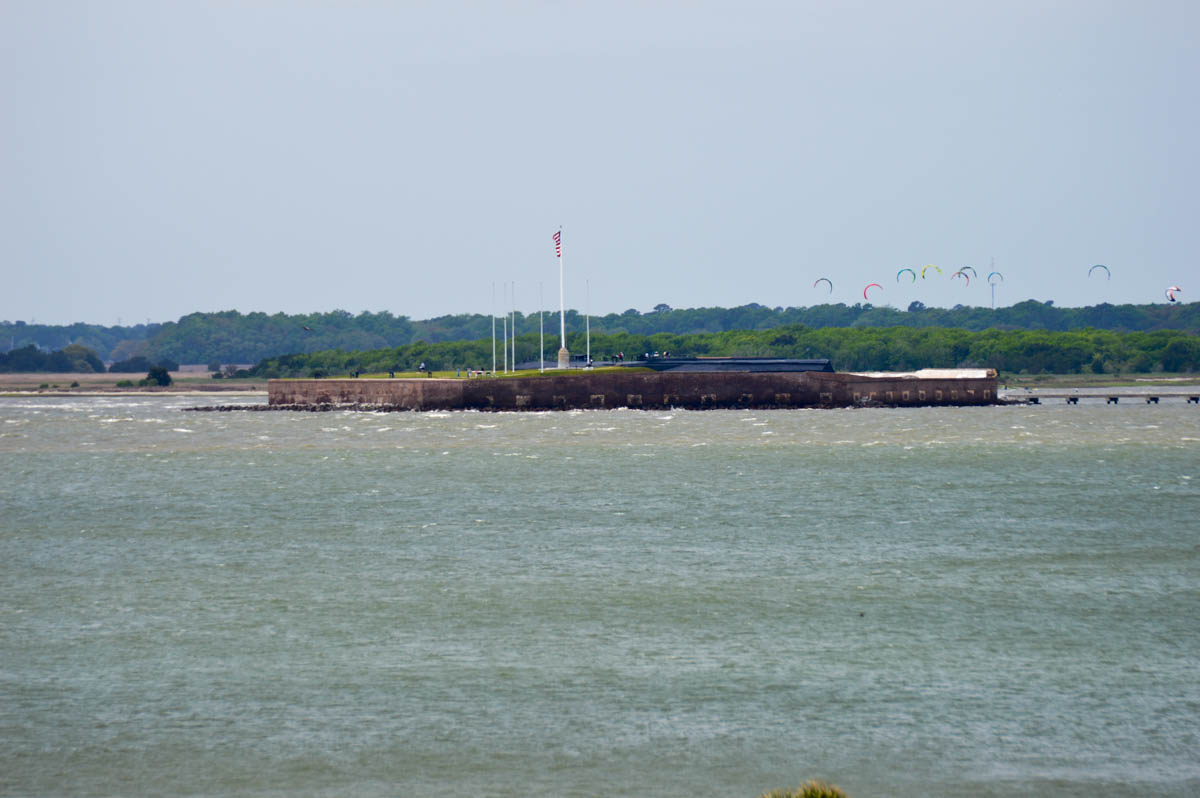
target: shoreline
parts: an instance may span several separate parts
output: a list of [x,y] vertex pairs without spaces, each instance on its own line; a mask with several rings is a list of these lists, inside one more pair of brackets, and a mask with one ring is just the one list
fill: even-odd
[[227,389],[209,390],[190,388],[177,389],[169,388],[160,388],[156,390],[143,388],[129,389],[111,389],[107,388],[87,389],[82,388],[66,390],[22,390],[18,389],[0,390],[0,398],[30,398],[34,397],[57,398],[67,398],[81,396],[105,396],[109,397],[169,395],[188,396],[219,396],[223,397],[254,396],[267,396],[267,389]]

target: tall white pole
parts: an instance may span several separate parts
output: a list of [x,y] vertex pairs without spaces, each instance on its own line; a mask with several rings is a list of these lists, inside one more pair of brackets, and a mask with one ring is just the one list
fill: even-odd
[[570,355],[566,346],[565,333],[564,268],[563,270],[561,238],[562,232],[561,226],[559,230],[554,236],[556,247],[556,252],[560,265],[560,334],[561,346],[557,358],[557,369],[568,369],[570,365]]
[[561,252],[561,226],[559,232],[559,251],[558,255],[560,266],[560,326],[561,348],[566,350],[565,337],[565,320],[564,279],[563,260]]
[[586,363],[590,366],[591,362],[590,351],[590,280],[585,280],[585,317],[586,339]]
[[544,373],[544,298],[543,283],[539,280],[539,340],[540,344],[539,365],[539,371]]
[[496,335],[495,316],[496,302],[495,281],[492,285],[493,291],[493,298],[491,315],[492,317],[492,345],[493,363],[492,374],[494,377],[496,370]]
[[503,317],[502,326],[503,335],[502,344],[504,373],[508,374],[508,316],[507,311]]
[[516,327],[515,281],[513,281],[510,296],[512,304],[512,355],[513,373],[517,372],[515,367],[517,362],[516,343],[517,334]]

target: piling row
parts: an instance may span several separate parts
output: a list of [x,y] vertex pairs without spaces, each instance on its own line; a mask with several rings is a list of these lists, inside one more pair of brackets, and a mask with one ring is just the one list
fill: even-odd
[[1157,395],[1129,394],[1108,395],[1102,394],[1064,396],[1060,394],[1032,396],[1004,400],[1009,404],[1041,405],[1043,399],[1059,398],[1064,399],[1066,404],[1078,406],[1080,399],[1104,399],[1106,404],[1118,405],[1122,398],[1129,399],[1143,399],[1146,404],[1159,404],[1162,398],[1180,398],[1185,399],[1187,404],[1200,404],[1200,395],[1170,394]]

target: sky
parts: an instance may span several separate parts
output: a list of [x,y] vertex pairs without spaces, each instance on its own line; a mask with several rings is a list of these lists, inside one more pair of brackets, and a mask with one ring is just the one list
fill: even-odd
[[[862,302],[866,284],[874,305],[991,306],[991,271],[996,307],[1034,298],[1064,306],[1163,302],[1166,286],[1179,285],[1183,301],[1200,299],[1197,264],[1200,117],[1200,2],[1170,0],[986,0],[804,0],[547,2],[196,0],[0,0],[0,320],[108,324],[168,321],[196,311],[386,312],[417,318],[557,307],[561,265],[567,307],[598,314],[650,308]],[[914,284],[897,270],[936,265]],[[563,257],[557,260],[551,235],[562,227]],[[978,276],[970,282],[950,275],[969,264]]]

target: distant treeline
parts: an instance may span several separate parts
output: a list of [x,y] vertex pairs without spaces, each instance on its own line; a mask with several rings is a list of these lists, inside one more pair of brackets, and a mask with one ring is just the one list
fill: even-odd
[[0,352],[0,373],[29,372],[70,373],[102,373],[106,371],[106,367],[92,350],[77,344],[67,346],[62,349],[49,352],[42,351],[32,344],[7,352]]
[[[630,333],[591,334],[591,354],[595,361],[623,352],[627,362],[652,353],[669,352],[671,356],[762,356],[830,359],[839,371],[911,370],[922,368],[989,367],[1008,373],[1103,373],[1200,372],[1200,336],[1177,330],[1121,333],[1094,329],[1062,332],[1043,330],[996,330],[974,331],[941,327],[831,327],[815,329],[802,325],[790,325],[770,330],[744,330],[684,335],[661,333],[648,336]],[[491,336],[482,340],[416,344],[358,352],[332,351],[267,358],[250,371],[256,377],[316,377],[415,370],[422,361],[432,370],[464,368],[491,370],[493,361]],[[537,333],[518,336],[516,361],[537,361],[541,349]],[[568,348],[574,353],[584,353],[586,342],[583,333],[568,334]],[[546,353],[550,361],[556,358],[558,338],[547,340]]]
[[137,354],[146,354],[147,341],[162,328],[163,324],[153,324],[126,326],[109,326],[80,323],[68,325],[47,325],[22,322],[0,321],[0,353],[10,352],[32,346],[47,353],[76,345],[89,349],[104,361],[121,360]]
[[[154,362],[204,363],[252,363],[287,353],[312,353],[330,350],[353,351],[491,338],[493,318],[484,314],[463,314],[416,321],[387,312],[354,314],[340,310],[302,315],[226,312],[188,314],[176,322],[119,327],[78,324],[63,326],[0,322],[0,352],[32,345],[47,351],[75,344],[87,347],[107,362],[143,356]],[[673,309],[662,303],[646,313],[635,309],[590,318],[592,333],[641,335],[718,333],[739,330],[765,330],[802,325],[808,328],[883,328],[894,327],[1064,331],[1094,328],[1120,332],[1174,330],[1200,334],[1200,304],[1102,305],[1080,308],[1057,308],[1052,303],[1030,300],[997,309],[976,307],[928,308],[915,301],[905,310],[861,304],[834,304],[805,307],[769,307],[755,303],[733,308]],[[537,333],[538,314],[515,314],[518,334]],[[584,332],[585,316],[573,310],[566,313],[566,327],[571,332]],[[546,311],[545,325],[549,334],[558,331],[557,312]],[[504,320],[495,319],[498,335]]]
[[107,368],[94,351],[79,344],[72,344],[60,350],[44,351],[31,344],[21,348],[0,353],[0,373],[38,372],[53,373],[127,373],[148,372],[155,367],[167,370],[177,370],[180,364],[169,361],[152,362],[143,356],[135,356],[126,360],[114,362]]

